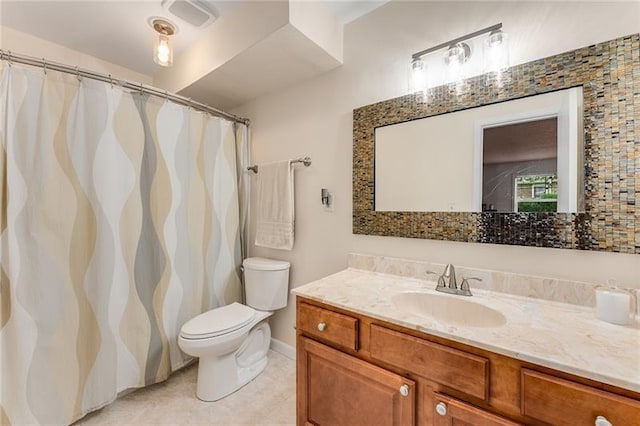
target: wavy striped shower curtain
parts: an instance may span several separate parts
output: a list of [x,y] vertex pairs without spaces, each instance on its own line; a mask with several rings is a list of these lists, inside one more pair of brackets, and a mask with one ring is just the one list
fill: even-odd
[[120,391],[161,381],[188,361],[177,346],[177,335],[183,323],[204,310],[240,299],[241,221],[239,185],[244,185],[237,172],[240,159],[246,156],[246,128],[164,100],[130,92],[108,84],[57,72],[4,64],[0,70],[0,232],[0,424],[66,424],[113,400]]

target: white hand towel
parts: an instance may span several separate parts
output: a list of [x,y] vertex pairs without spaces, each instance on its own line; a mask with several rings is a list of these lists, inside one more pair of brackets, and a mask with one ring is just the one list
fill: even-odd
[[258,171],[258,185],[257,226],[255,244],[259,246],[287,250],[292,250],[294,242],[294,176],[290,160],[260,165]]

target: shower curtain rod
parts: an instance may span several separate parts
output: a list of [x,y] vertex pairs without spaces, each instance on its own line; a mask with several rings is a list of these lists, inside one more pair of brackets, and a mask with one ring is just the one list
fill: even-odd
[[220,117],[249,126],[250,120],[218,109],[183,96],[140,83],[114,78],[109,74],[105,74],[46,60],[14,53],[0,49],[0,60],[6,60],[9,64],[14,63],[18,63],[43,68],[45,71],[49,69],[78,76],[118,85],[124,88],[136,91],[169,100],[181,105],[191,107],[197,110],[205,112],[215,116]]

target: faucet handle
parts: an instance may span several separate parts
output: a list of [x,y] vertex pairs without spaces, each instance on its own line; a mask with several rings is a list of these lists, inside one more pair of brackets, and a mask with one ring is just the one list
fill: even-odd
[[481,278],[473,277],[469,277],[467,278],[463,278],[462,282],[460,286],[460,290],[464,293],[462,294],[465,295],[471,296],[470,288],[469,283],[470,280],[483,281]]
[[436,289],[441,288],[446,286],[444,278],[444,275],[442,275],[434,271],[427,270],[429,271],[425,271],[427,275],[436,275],[438,276]]
[[469,277],[467,278],[463,278],[461,286],[466,286],[468,289],[469,284],[468,282],[472,280],[478,281],[480,282],[484,281],[480,278],[476,277]]

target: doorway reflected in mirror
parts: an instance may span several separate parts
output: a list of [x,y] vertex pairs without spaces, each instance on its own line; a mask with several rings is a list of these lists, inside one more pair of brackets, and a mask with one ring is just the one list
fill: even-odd
[[558,157],[557,152],[557,117],[485,128],[483,132],[483,168],[482,211],[505,212],[556,212],[558,183],[557,168]]

